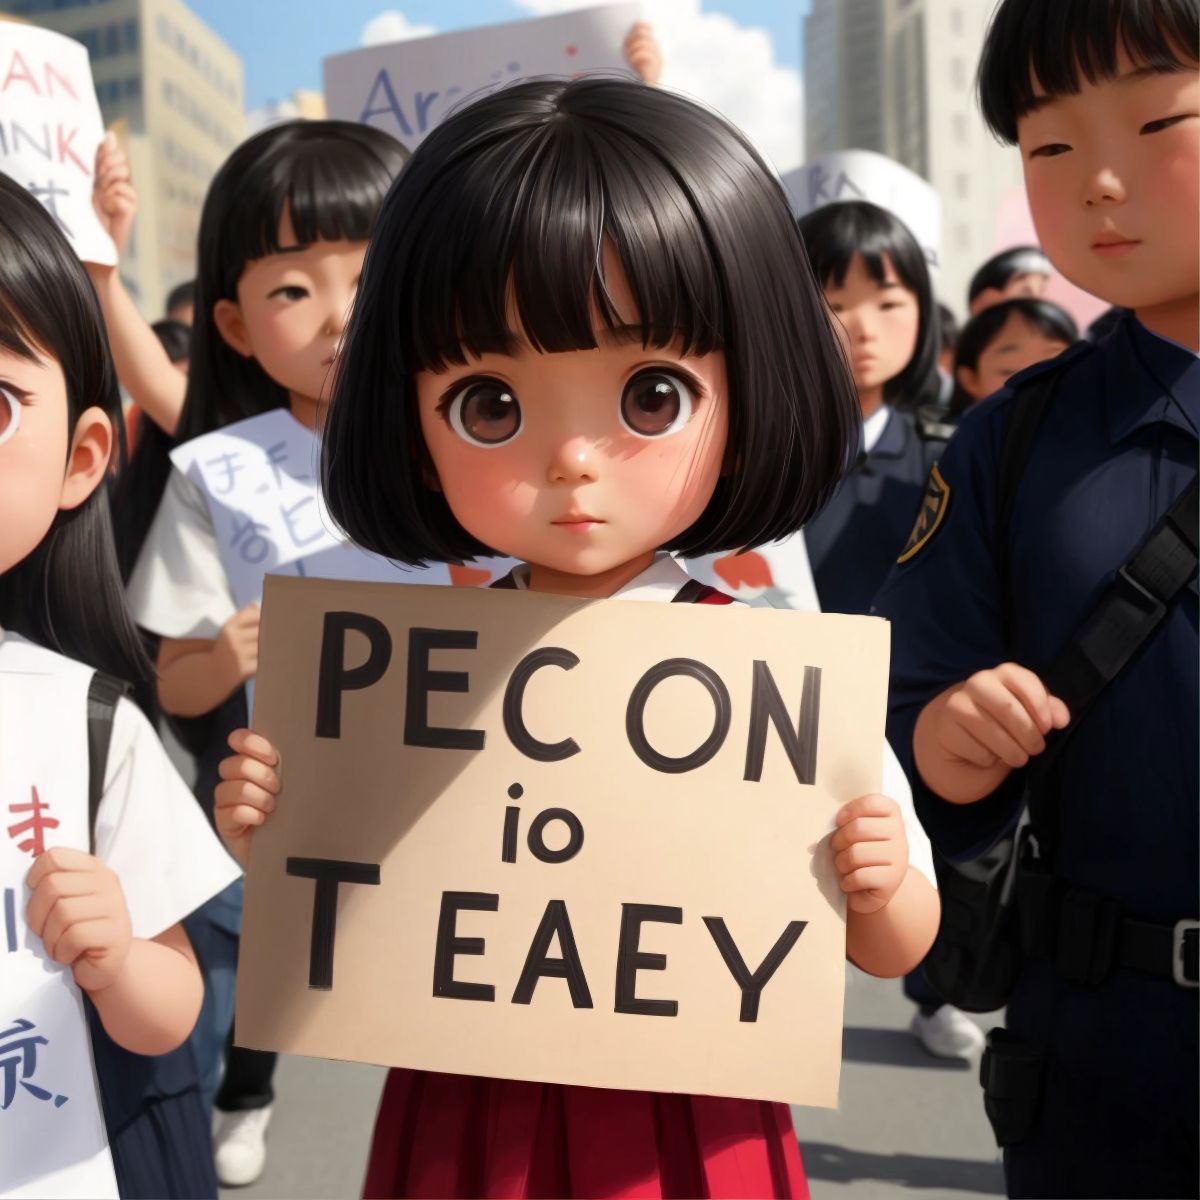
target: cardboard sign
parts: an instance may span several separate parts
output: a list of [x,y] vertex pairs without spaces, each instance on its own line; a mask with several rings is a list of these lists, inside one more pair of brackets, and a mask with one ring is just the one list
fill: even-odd
[[865,200],[889,211],[906,225],[922,249],[930,268],[936,274],[941,262],[942,236],[942,203],[938,193],[927,181],[898,162],[873,151],[848,150],[834,152],[812,160],[783,176],[782,181],[798,217],[830,203],[852,200]]
[[573,11],[557,15],[372,46],[326,58],[323,65],[328,116],[381,127],[412,151],[450,111],[471,97],[523,77],[542,76],[573,77],[585,71],[603,70],[633,75],[620,50],[629,28],[639,19],[639,5],[628,3]]
[[285,410],[281,407],[189,441],[171,452],[172,462],[198,485],[208,505],[234,600],[238,607],[261,599],[264,574],[272,572],[337,579],[484,584],[508,571],[514,563],[512,559],[488,559],[455,569],[439,563],[422,569],[398,565],[346,541],[327,514],[320,489],[320,451],[317,436]]
[[0,171],[27,189],[48,209],[82,260],[111,266],[117,262],[116,248],[98,220],[92,205],[93,172],[96,151],[105,133],[95,92],[86,47],[74,40],[36,26],[0,20]]
[[626,600],[589,601],[517,591],[396,587],[273,577],[266,584],[254,725],[280,749],[283,788],[276,811],[255,839],[248,878],[237,1014],[240,1043],[254,1048],[493,1077],[835,1105],[840,1067],[845,940],[844,905],[827,840],[839,805],[880,787],[889,629],[880,619]]

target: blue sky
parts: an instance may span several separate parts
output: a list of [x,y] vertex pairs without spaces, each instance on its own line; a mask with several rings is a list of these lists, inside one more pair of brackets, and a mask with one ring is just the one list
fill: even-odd
[[[190,7],[239,53],[245,64],[247,109],[288,97],[296,88],[321,88],[321,61],[327,54],[358,47],[364,25],[383,10],[399,9],[412,24],[432,24],[442,31],[518,19],[529,15],[510,0],[275,0],[186,0]],[[800,16],[808,7],[807,0],[704,0],[703,10],[725,12],[742,24],[765,27],[773,37],[776,61],[783,66],[800,67]]]

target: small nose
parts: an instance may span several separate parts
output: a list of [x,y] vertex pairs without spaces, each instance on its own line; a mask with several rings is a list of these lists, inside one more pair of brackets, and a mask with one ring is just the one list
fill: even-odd
[[594,482],[598,477],[599,462],[594,443],[591,439],[581,435],[575,435],[563,439],[553,448],[547,470],[547,480],[552,483],[567,483]]
[[1103,204],[1117,204],[1124,203],[1126,196],[1125,188],[1117,172],[1113,167],[1106,165],[1097,168],[1089,173],[1084,185],[1084,207],[1092,207]]

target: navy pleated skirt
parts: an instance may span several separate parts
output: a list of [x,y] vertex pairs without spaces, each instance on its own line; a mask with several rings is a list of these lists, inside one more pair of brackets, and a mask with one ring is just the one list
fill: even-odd
[[199,1078],[191,1047],[186,1043],[171,1054],[153,1057],[136,1055],[117,1045],[107,1034],[91,1002],[85,1000],[98,1082],[119,1191],[123,1200],[215,1200],[218,1188],[213,1160],[210,1115],[203,1101]]

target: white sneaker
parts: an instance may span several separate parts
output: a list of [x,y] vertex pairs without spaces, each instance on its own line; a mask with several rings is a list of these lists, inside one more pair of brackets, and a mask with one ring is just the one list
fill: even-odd
[[950,1004],[944,1004],[927,1018],[918,1011],[913,1017],[911,1029],[928,1053],[937,1057],[952,1058],[969,1058],[982,1051],[985,1041],[985,1036],[979,1027],[965,1014]]
[[245,1186],[256,1182],[262,1174],[265,1166],[265,1135],[272,1112],[272,1105],[262,1108],[218,1114],[218,1121],[214,1136],[214,1154],[216,1173],[220,1184],[227,1187]]

